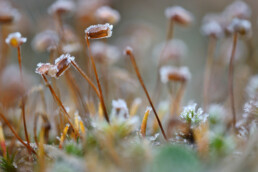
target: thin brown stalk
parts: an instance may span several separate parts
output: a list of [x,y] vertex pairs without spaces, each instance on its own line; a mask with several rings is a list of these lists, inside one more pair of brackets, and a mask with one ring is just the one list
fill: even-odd
[[18,56],[18,60],[20,73],[20,77],[23,85],[23,81],[22,70],[21,57],[21,50],[19,45],[17,48]]
[[216,38],[212,36],[210,36],[209,39],[208,47],[208,51],[206,63],[205,68],[204,80],[203,91],[203,108],[205,113],[207,111],[207,107],[209,103],[209,95],[210,81],[212,71],[213,59],[214,51],[216,46],[216,42],[217,42]]
[[0,115],[1,117],[8,126],[11,131],[14,135],[21,143],[22,144],[28,149],[28,152],[33,152],[36,156],[36,152],[32,149],[30,145],[26,144],[19,136],[15,131],[9,122],[1,112],[0,111]]
[[88,50],[88,51],[91,61],[95,76],[97,83],[98,88],[99,90],[100,96],[100,100],[103,110],[106,121],[109,123],[109,119],[107,111],[105,104],[103,95],[100,82],[99,79],[99,78],[96,67],[95,62],[91,53],[90,47],[90,43],[88,37],[88,35],[86,35],[86,39]]
[[70,117],[64,106],[59,98],[56,94],[52,86],[49,84],[47,79],[45,75],[43,74],[41,75],[46,85],[49,89],[54,99],[61,108],[66,116],[68,122],[71,126],[73,130],[74,132],[75,130],[73,129],[75,129],[71,121],[70,122]]
[[126,52],[129,56],[131,60],[132,64],[137,75],[139,81],[145,93],[150,104],[152,108],[158,123],[161,130],[162,134],[165,139],[166,141],[167,139],[167,137],[165,133],[161,122],[159,118],[155,108],[150,97],[148,92],[146,88],[142,78],[141,76],[137,65],[133,54],[132,51],[131,52],[130,50]]
[[233,45],[230,59],[229,68],[228,80],[229,82],[229,90],[231,106],[232,113],[233,119],[233,127],[235,130],[236,124],[236,114],[235,110],[234,95],[233,80],[234,64],[233,65],[234,61],[235,55],[237,43],[238,34],[236,33],[234,33],[233,40]]
[[23,97],[21,101],[21,107],[23,122],[24,129],[26,140],[28,145],[30,145],[30,142],[28,134],[26,122],[25,109],[25,103],[26,101],[24,97]]

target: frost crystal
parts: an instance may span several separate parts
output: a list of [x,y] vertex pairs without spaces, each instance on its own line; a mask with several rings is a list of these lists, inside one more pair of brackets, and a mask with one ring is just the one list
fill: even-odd
[[71,61],[74,61],[75,57],[70,55],[71,54],[64,54],[62,55],[58,58],[55,60],[55,64],[56,64],[62,61],[62,60],[66,60],[68,64],[69,63],[70,65]]
[[183,112],[180,114],[180,118],[181,118],[187,122],[191,123],[191,125],[196,126],[197,126],[201,123],[203,123],[207,121],[207,118],[210,116],[206,113],[203,113],[203,112],[202,108],[198,108],[196,112],[196,108],[197,104],[195,103],[190,105],[189,105],[185,107],[184,108]]

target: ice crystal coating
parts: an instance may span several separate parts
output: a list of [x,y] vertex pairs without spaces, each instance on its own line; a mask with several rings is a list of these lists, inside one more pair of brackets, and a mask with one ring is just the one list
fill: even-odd
[[196,109],[197,104],[195,103],[189,105],[185,107],[184,107],[183,111],[180,115],[180,119],[181,118],[187,122],[194,126],[198,126],[201,122],[202,123],[206,122],[209,116],[207,113],[203,113],[203,112],[202,108],[200,108]]
[[17,32],[9,34],[7,38],[5,40],[6,43],[14,47],[17,47],[24,43],[26,43],[27,39],[28,38],[22,37],[22,36],[20,32]]
[[120,15],[118,11],[113,9],[108,6],[103,6],[99,8],[98,8],[95,13],[95,15],[98,21],[105,23],[107,23],[116,24],[120,19]]
[[108,23],[104,24],[93,25],[89,26],[85,31],[85,33],[89,40],[90,39],[97,39],[108,38],[112,36],[112,33],[113,25],[111,25]]
[[188,68],[186,67],[178,67],[180,68],[169,66],[164,66],[160,69],[160,73],[161,81],[164,83],[166,83],[171,80],[182,82],[183,82],[187,81],[191,79],[191,74]]

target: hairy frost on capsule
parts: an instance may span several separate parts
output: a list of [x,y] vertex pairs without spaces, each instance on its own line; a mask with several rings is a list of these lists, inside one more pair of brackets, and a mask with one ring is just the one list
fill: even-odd
[[70,62],[75,60],[75,57],[70,55],[71,54],[64,54],[62,55],[58,58],[55,60],[55,64],[56,64],[63,60],[67,60],[68,63],[72,63]]
[[27,39],[28,38],[22,37],[22,36],[20,32],[17,32],[9,34],[7,38],[5,40],[6,43],[14,47],[17,47],[24,43],[26,43]]
[[88,39],[97,39],[108,38],[112,36],[112,33],[113,25],[111,25],[108,23],[104,24],[93,25],[89,26],[85,31],[86,36],[88,36]]
[[183,81],[183,82],[191,79],[191,74],[188,68],[189,67],[178,67],[180,68],[169,66],[163,66],[162,68],[161,66],[160,73],[161,80],[163,83],[167,83],[169,80],[182,81]]

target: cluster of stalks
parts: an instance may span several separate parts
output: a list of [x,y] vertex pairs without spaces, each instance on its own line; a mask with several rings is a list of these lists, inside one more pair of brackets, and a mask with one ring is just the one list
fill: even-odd
[[[107,6],[103,6],[97,9],[94,15],[99,25],[87,25],[86,29],[81,29],[84,33],[81,41],[64,23],[63,19],[66,13],[73,13],[77,6],[71,1],[57,0],[49,9],[49,13],[53,17],[53,21],[56,25],[55,31],[45,31],[38,35],[32,42],[34,50],[48,52],[49,58],[47,63],[38,63],[35,73],[40,75],[45,86],[49,91],[54,101],[58,115],[54,116],[55,121],[53,122],[49,112],[48,102],[46,98],[43,86],[35,89],[25,90],[17,99],[15,103],[19,102],[24,131],[24,141],[17,131],[21,124],[16,129],[7,117],[9,108],[0,106],[0,117],[5,125],[0,124],[0,146],[3,152],[3,157],[7,159],[8,149],[4,136],[4,126],[7,126],[16,139],[25,147],[30,155],[35,155],[43,172],[45,168],[45,157],[47,153],[46,146],[51,140],[51,131],[55,122],[59,141],[58,148],[63,151],[68,139],[77,144],[93,144],[87,142],[94,142],[95,146],[104,150],[119,167],[125,164],[121,161],[116,150],[117,138],[129,138],[130,131],[123,131],[124,125],[132,121],[141,107],[141,100],[135,97],[134,101],[128,100],[131,104],[130,110],[127,109],[127,100],[112,101],[112,106],[115,113],[113,117],[109,107],[109,98],[113,99],[124,95],[117,95],[109,93],[111,85],[116,78],[112,76],[112,81],[107,78],[110,74],[108,65],[98,65],[90,40],[100,39],[105,47],[101,50],[103,54],[108,54],[107,38],[112,36],[113,27],[120,19],[119,12]],[[237,114],[234,91],[234,63],[236,59],[237,47],[240,36],[245,37],[251,36],[251,23],[246,19],[250,18],[249,13],[244,10],[237,10],[232,7],[223,12],[226,21],[212,17],[203,21],[202,33],[208,38],[208,48],[203,81],[202,104],[203,112],[201,108],[196,111],[196,105],[183,108],[182,104],[187,85],[191,78],[191,74],[187,67],[182,66],[183,62],[180,57],[165,57],[174,44],[169,44],[175,40],[174,33],[176,25],[187,27],[193,22],[193,15],[182,7],[175,6],[165,9],[165,15],[169,22],[166,39],[158,57],[158,71],[152,99],[140,71],[142,68],[137,65],[137,55],[129,45],[124,49],[124,53],[130,58],[131,63],[149,104],[142,118],[141,126],[133,132],[140,134],[140,141],[145,140],[157,141],[148,138],[147,123],[152,110],[155,118],[152,127],[154,136],[160,130],[165,142],[172,142],[181,140],[192,145],[196,144],[198,153],[205,158],[208,154],[209,148],[208,134],[210,130],[207,118],[210,106],[213,102],[211,89],[213,76],[214,60],[216,53],[216,46],[224,37],[233,38],[228,67],[228,90],[230,107],[232,114],[232,125],[235,131],[241,133],[237,125]],[[28,84],[22,69],[22,60],[21,47],[27,40],[18,32],[12,33],[7,36],[4,25],[14,22],[15,15],[4,15],[0,14],[0,26],[2,30],[0,39],[1,45],[0,58],[0,87],[2,83],[2,74],[6,67],[7,53],[3,44],[5,38],[5,43],[17,49],[18,63],[21,87],[26,88]],[[40,94],[42,111],[37,110],[36,100],[29,112],[35,114],[33,122],[33,139],[36,146],[33,148],[28,125],[28,108],[32,91]],[[161,82],[167,85],[170,98],[168,107],[164,110],[160,107],[156,109],[161,98],[162,87]],[[61,83],[69,92],[68,97],[71,104],[67,107],[62,92]],[[79,59],[74,59],[80,54],[83,47],[85,51],[83,55],[87,66],[82,66]],[[76,74],[80,75],[88,84],[86,89],[79,84]],[[95,132],[101,134],[92,139],[90,134]],[[120,126],[116,126],[119,120],[127,121]],[[163,65],[172,62],[174,66],[165,66]],[[57,81],[64,75],[64,81]],[[94,97],[99,99],[96,103]],[[104,125],[101,118],[105,119]],[[107,135],[102,137],[103,132]],[[85,18],[90,18],[85,14]],[[119,134],[114,134],[113,130]],[[98,138],[101,142],[97,143]]]

